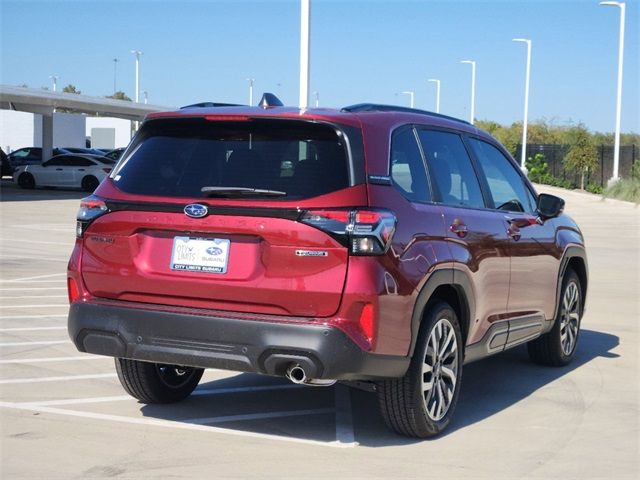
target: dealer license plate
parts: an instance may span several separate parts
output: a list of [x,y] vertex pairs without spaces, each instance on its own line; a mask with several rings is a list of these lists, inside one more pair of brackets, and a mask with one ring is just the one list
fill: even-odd
[[227,239],[211,239],[180,237],[174,237],[170,268],[174,270],[222,274],[226,274],[230,247],[230,241]]

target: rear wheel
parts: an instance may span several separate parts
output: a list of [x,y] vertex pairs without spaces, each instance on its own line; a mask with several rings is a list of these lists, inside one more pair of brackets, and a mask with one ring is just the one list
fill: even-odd
[[126,391],[135,398],[145,403],[172,403],[182,400],[190,395],[198,384],[205,369],[153,363],[117,358],[115,364],[119,380]]
[[35,179],[32,174],[31,174],[27,172],[20,174],[18,178],[18,184],[21,188],[26,189],[31,189],[35,188]]
[[460,390],[462,369],[462,338],[460,326],[455,311],[448,303],[439,302],[430,307],[423,322],[410,366],[404,377],[386,380],[378,383],[377,390],[381,413],[387,425],[396,432],[407,436],[425,438],[436,435],[443,431],[450,422],[454,412]]
[[96,177],[92,176],[87,176],[82,179],[82,181],[81,186],[84,191],[91,192],[95,191],[99,184],[99,180]]
[[568,270],[563,280],[560,307],[552,329],[547,333],[528,343],[528,352],[531,359],[538,364],[554,366],[563,366],[569,364],[575,355],[579,333],[582,310],[582,292],[579,278],[573,270]]

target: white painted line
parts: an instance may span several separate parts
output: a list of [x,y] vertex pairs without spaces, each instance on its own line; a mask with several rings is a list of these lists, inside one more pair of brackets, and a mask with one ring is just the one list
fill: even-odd
[[19,285],[26,284],[51,284],[53,283],[64,285],[61,280],[38,280],[18,281],[10,279],[0,279],[0,284],[6,283],[14,285],[19,284]]
[[18,255],[0,254],[0,258],[4,258],[20,260],[30,260],[47,261],[68,262],[69,258],[55,257],[49,257],[45,256],[35,257],[22,255]]
[[184,422],[203,425],[239,421],[243,421],[263,419],[279,418],[295,416],[302,416],[320,414],[334,413],[334,409],[330,408],[323,408],[321,409],[310,409],[304,410],[282,411],[248,414],[244,414],[203,418],[196,418],[184,420]]
[[108,378],[113,378],[118,376],[114,373],[108,373],[106,374],[71,375],[67,376],[46,377],[24,378],[0,380],[0,385],[13,384],[39,383],[48,382],[69,381],[93,379]]
[[40,341],[18,342],[12,342],[0,343],[0,347],[10,347],[25,346],[46,345],[67,344],[71,344],[71,340],[61,340],[57,341]]
[[13,279],[6,279],[3,281],[8,282],[23,282],[29,280],[33,280],[47,278],[57,276],[65,276],[68,274],[64,273],[54,273],[56,274],[37,275],[39,276],[24,277]]
[[88,355],[84,356],[55,357],[28,358],[26,359],[18,359],[0,360],[0,364],[24,364],[47,363],[55,362],[78,361],[106,360],[111,360],[111,357],[102,356],[94,355]]
[[67,330],[67,327],[63,326],[51,326],[47,327],[27,327],[5,328],[0,328],[0,333],[7,332],[15,332],[38,331],[62,330]]
[[[306,388],[301,385],[289,384],[282,384],[278,385],[253,386],[241,387],[218,388],[208,389],[196,389],[190,396],[209,396],[225,394],[229,394],[251,392],[258,392],[274,390],[280,390],[297,389]],[[85,398],[68,399],[37,402],[31,402],[23,403],[26,405],[49,406],[76,405],[82,404],[105,403],[124,401],[135,401],[134,398],[128,395],[120,395],[116,396],[112,396]],[[107,357],[97,357],[100,358],[109,358]],[[88,357],[79,357],[83,359]]]
[[0,300],[15,299],[30,299],[51,298],[68,298],[67,295],[31,295],[29,296],[4,296],[0,297]]
[[52,314],[50,315],[20,315],[4,316],[0,316],[0,320],[7,320],[28,319],[36,319],[52,318],[50,319],[57,318],[67,318],[69,314]]
[[[20,239],[19,242],[22,243],[44,244],[49,245],[71,246],[73,245],[73,242],[54,242],[35,240],[30,240]],[[9,239],[3,238],[0,241],[1,242],[13,241],[13,239]]]
[[352,447],[356,445],[347,445],[336,442],[325,442],[313,440],[267,434],[202,425],[177,421],[159,419],[155,419],[147,417],[131,417],[70,410],[51,407],[46,407],[27,405],[23,405],[7,402],[0,402],[0,407],[22,410],[34,411],[45,413],[71,416],[88,419],[100,420],[132,424],[162,427],[206,432],[269,440],[275,440],[303,444],[337,448]]
[[66,290],[67,288],[63,286],[59,286],[61,287],[20,287],[4,288],[0,288],[0,291],[34,291],[39,290],[37,291],[44,290]]
[[349,388],[343,385],[335,385],[335,416],[336,442],[343,444],[346,446],[354,446],[359,444],[355,440],[352,416],[352,408]]
[[30,304],[28,305],[0,305],[0,308],[40,308],[63,307],[67,307],[68,309],[69,305],[67,304]]

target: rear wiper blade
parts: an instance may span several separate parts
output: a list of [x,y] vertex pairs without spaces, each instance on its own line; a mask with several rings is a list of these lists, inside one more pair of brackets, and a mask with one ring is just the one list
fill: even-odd
[[201,192],[207,196],[232,197],[255,196],[287,196],[286,192],[274,190],[243,187],[206,186],[201,188]]

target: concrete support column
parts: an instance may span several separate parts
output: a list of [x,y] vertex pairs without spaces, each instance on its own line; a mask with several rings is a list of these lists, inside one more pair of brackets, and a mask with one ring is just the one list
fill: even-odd
[[47,114],[42,114],[42,160],[45,161],[49,159],[53,154],[53,113]]

